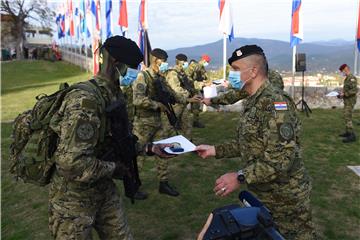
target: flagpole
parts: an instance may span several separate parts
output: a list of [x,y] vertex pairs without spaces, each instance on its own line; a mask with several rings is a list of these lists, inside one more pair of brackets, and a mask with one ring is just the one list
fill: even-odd
[[355,31],[355,35],[354,54],[354,75],[358,75],[359,73],[359,68],[358,70],[359,64],[358,66],[359,53],[360,49],[358,49],[357,42],[357,35],[359,27],[359,21],[360,15],[359,17],[360,5],[360,0],[358,2],[358,8],[357,6],[358,11],[357,22]]
[[295,72],[296,68],[295,70],[296,53],[296,46],[297,45],[293,46],[292,62],[292,84],[291,95],[294,100],[295,97]]
[[223,79],[226,80],[226,52],[227,54],[226,34],[224,34],[223,37]]

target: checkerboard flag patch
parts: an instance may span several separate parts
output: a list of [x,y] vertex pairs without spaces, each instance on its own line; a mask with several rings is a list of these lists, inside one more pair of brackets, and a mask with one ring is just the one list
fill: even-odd
[[288,110],[287,105],[287,103],[285,102],[274,102],[275,111],[276,110]]

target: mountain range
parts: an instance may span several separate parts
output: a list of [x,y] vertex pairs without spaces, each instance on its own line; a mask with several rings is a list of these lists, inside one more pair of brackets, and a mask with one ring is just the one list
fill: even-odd
[[[297,45],[297,53],[306,53],[306,66],[308,72],[319,72],[328,73],[335,72],[341,64],[346,63],[350,66],[353,66],[354,58],[354,42],[337,39],[336,40],[326,41],[321,41],[301,44]],[[245,45],[255,44],[263,48],[268,60],[270,68],[276,69],[282,71],[290,72],[292,67],[292,49],[289,44],[289,42],[268,39],[246,38],[236,38],[227,43],[227,57],[230,57],[233,51],[239,47]],[[187,55],[189,59],[199,60],[202,54],[207,54],[212,58],[209,68],[216,69],[222,67],[223,49],[223,39],[215,42],[196,46],[166,50],[169,56],[168,60],[170,64],[174,64],[175,57],[179,52]]]

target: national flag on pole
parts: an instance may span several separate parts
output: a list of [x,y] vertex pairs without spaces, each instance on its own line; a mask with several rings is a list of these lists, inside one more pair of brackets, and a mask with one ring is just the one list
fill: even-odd
[[359,6],[358,15],[358,19],[357,34],[357,45],[359,52],[360,50],[360,2],[359,0]]
[[100,0],[92,0],[91,7],[91,11],[94,16],[95,16],[95,29],[100,32],[101,28],[101,24],[100,20],[101,16],[100,7]]
[[72,0],[68,0],[68,9],[69,25],[69,35],[71,36],[75,36],[74,22],[73,13],[73,7]]
[[234,39],[234,34],[233,25],[232,12],[231,1],[233,0],[219,0],[218,4],[219,6],[220,14],[220,18],[219,29],[222,33],[227,35],[229,39],[229,41],[233,41],[231,40]]
[[147,0],[141,0],[139,10],[139,29],[146,30],[148,28],[147,13]]
[[92,20],[93,18],[91,10],[91,0],[87,0],[86,5],[86,12],[85,16],[87,29],[87,37],[91,37],[93,34],[93,22]]
[[150,64],[150,56],[151,48],[150,41],[148,36],[147,27],[148,29],[147,14],[147,0],[141,0],[139,10],[139,40],[138,44],[140,49],[144,56],[144,65],[148,67]]
[[106,5],[105,9],[106,15],[106,37],[108,38],[112,36],[112,5],[112,0],[106,0]]
[[292,7],[292,19],[291,26],[290,43],[291,47],[292,47],[300,43],[303,39],[303,32],[302,13],[301,0],[293,0]]
[[91,7],[91,11],[95,18],[95,30],[93,33],[92,49],[93,55],[93,72],[95,76],[98,73],[99,69],[99,54],[98,49],[100,44],[101,38],[101,24],[100,19],[101,15],[100,8],[100,0],[92,0]]
[[77,6],[75,9],[75,18],[74,25],[76,30],[75,33],[76,33],[75,35],[77,40],[81,39],[80,38],[80,14],[79,9]]
[[119,17],[118,22],[118,26],[119,24],[124,37],[125,33],[128,29],[128,24],[127,7],[126,0],[120,0]]
[[58,39],[62,39],[60,38],[65,37],[65,15],[64,15],[60,13],[59,13],[56,19],[57,28],[58,32]]
[[86,7],[85,0],[80,0],[79,14],[80,20],[80,30],[81,34],[86,34],[86,37],[89,37],[89,33],[90,33],[87,27],[86,14],[87,9]]

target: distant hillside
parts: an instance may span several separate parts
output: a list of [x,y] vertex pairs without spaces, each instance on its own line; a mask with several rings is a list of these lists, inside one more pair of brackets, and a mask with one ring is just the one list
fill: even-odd
[[[340,64],[347,63],[352,66],[354,59],[354,46],[352,42],[340,40],[332,40],[334,41],[307,43],[298,45],[298,51],[296,52],[306,53],[307,61],[307,70],[310,72],[335,72]],[[250,38],[236,38],[230,43],[228,43],[227,56],[229,56],[234,50],[240,46],[250,44],[255,44],[261,46],[264,50],[268,59],[270,67],[283,71],[291,71],[292,57],[292,50],[287,42],[275,40]],[[222,66],[222,51],[223,43],[221,39],[219,41],[207,44],[191,47],[168,50],[169,58],[169,62],[173,65],[175,56],[179,53],[184,53],[191,59],[199,59],[201,55],[205,53],[210,55],[212,59],[211,65],[209,67],[214,68],[218,68]]]

